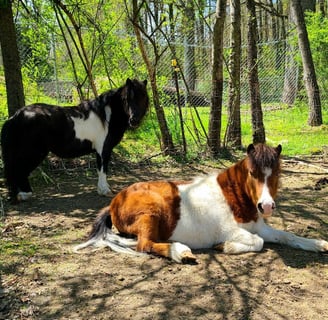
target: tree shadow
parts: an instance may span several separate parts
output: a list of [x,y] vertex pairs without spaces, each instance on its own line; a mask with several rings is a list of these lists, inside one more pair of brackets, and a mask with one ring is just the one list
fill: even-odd
[[[47,252],[39,251],[35,263],[41,270],[41,282],[28,283],[27,290],[31,288],[39,293],[31,299],[30,304],[35,304],[39,310],[33,317],[37,319],[155,319],[249,319],[253,318],[270,319],[291,319],[297,311],[296,303],[311,299],[313,292],[312,288],[302,284],[302,279],[297,278],[298,273],[304,274],[310,270],[312,279],[321,293],[327,286],[327,279],[322,279],[322,266],[328,265],[328,255],[302,251],[275,244],[265,244],[263,252],[238,255],[224,255],[211,250],[196,250],[195,254],[198,260],[198,265],[179,265],[166,259],[150,256],[136,257],[119,254],[105,249],[88,254],[74,255],[69,250],[77,239],[66,236],[73,229],[84,229],[92,224],[99,209],[109,204],[110,198],[101,197],[96,194],[96,177],[76,173],[53,176],[58,183],[37,186],[36,195],[31,201],[13,206],[6,204],[8,217],[24,220],[32,216],[39,220],[28,224],[32,235],[39,234],[41,244],[46,238],[50,242]],[[328,230],[325,208],[321,203],[326,202],[327,196],[324,190],[314,192],[310,185],[289,187],[285,185],[277,201],[278,209],[272,225],[302,236],[327,238]],[[112,172],[109,179],[114,190],[119,190],[135,181],[158,179],[172,179],[173,171],[163,172],[155,169],[128,167]],[[190,167],[177,174],[179,179],[203,173],[200,168]],[[4,274],[20,275],[21,265],[8,265],[0,271]],[[8,298],[19,300],[23,307],[22,295],[26,294],[22,291],[12,291]],[[21,262],[33,267],[31,260],[22,259]],[[39,224],[40,219],[45,219],[44,223]],[[7,288],[1,286],[2,293]],[[56,245],[64,247],[59,250]]]

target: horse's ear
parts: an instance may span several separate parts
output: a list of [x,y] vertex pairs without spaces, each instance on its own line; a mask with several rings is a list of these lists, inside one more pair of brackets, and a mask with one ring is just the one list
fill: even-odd
[[278,156],[280,155],[282,150],[282,146],[280,144],[275,148]]
[[132,80],[129,78],[127,78],[126,83],[127,87],[128,86],[132,85]]
[[255,149],[254,144],[250,144],[247,148],[247,154],[248,154],[253,150]]
[[144,80],[143,82],[146,87],[147,84],[147,80]]

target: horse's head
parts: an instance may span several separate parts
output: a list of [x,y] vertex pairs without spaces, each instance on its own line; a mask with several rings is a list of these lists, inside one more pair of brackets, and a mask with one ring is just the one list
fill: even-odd
[[149,105],[149,100],[146,88],[147,80],[141,81],[134,79],[132,80],[128,78],[126,81],[125,87],[123,91],[124,93],[124,108],[125,112],[128,116],[128,123],[131,128],[135,128],[139,126],[148,109]]
[[280,156],[282,149],[281,145],[278,145],[275,149],[264,144],[258,144],[256,145],[250,144],[247,149],[247,159],[248,175],[247,180],[248,192],[254,204],[263,217],[270,217],[275,206],[275,202],[274,200],[277,194],[279,181],[280,165]]

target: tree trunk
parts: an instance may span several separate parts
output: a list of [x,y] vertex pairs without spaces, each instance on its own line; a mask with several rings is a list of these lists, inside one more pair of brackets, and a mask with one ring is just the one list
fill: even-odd
[[78,38],[79,43],[79,47],[77,44],[68,26],[67,25],[67,29],[75,46],[80,59],[83,65],[89,81],[89,83],[92,89],[93,93],[93,94],[96,98],[98,95],[93,75],[92,70],[92,65],[89,59],[89,57],[87,51],[85,47],[84,40],[82,34],[82,29],[78,22],[74,17],[73,12],[70,11],[66,5],[61,2],[61,0],[54,0],[55,5],[65,13],[69,19],[75,31]]
[[290,106],[294,104],[298,92],[299,68],[298,64],[295,59],[295,48],[291,44],[287,44],[287,49],[286,47],[287,53],[285,59],[284,87],[282,98],[282,102],[285,103]]
[[21,70],[21,66],[17,43],[16,34],[11,4],[11,1],[7,1],[7,4],[3,4],[0,10],[0,39],[3,61],[7,96],[8,112],[9,116],[11,116],[19,109],[25,105],[24,91]]
[[266,139],[265,138],[265,132],[263,122],[263,115],[261,105],[260,88],[258,76],[258,69],[257,62],[258,58],[257,49],[257,41],[258,37],[257,32],[257,22],[256,15],[255,4],[254,0],[247,0],[246,3],[248,11],[248,67],[249,71],[248,76],[251,104],[252,123],[253,139],[253,143],[264,143]]
[[189,101],[189,97],[187,92],[194,91],[195,89],[196,70],[195,63],[195,11],[193,5],[193,0],[188,0],[185,2],[184,15],[184,26],[185,30],[184,35],[184,71],[186,83],[188,89],[186,93],[187,97],[187,101]]
[[291,0],[291,5],[292,15],[294,19],[296,25],[298,36],[298,43],[302,59],[303,67],[303,74],[305,86],[307,92],[309,107],[309,113],[308,124],[311,126],[318,126],[322,124],[322,117],[320,95],[319,88],[317,83],[315,69],[312,57],[304,16],[300,0]]
[[321,13],[322,17],[325,17],[326,15],[326,11],[325,0],[318,0],[319,2],[319,12]]
[[175,155],[176,151],[173,142],[166,120],[164,111],[160,103],[159,94],[156,79],[156,69],[152,64],[148,56],[142,39],[141,34],[140,28],[142,28],[138,22],[140,11],[137,0],[132,0],[133,10],[133,15],[131,19],[136,36],[139,48],[141,52],[144,62],[146,65],[147,71],[150,78],[151,88],[152,88],[153,100],[154,105],[161,133],[161,148],[163,152],[167,155]]
[[231,26],[231,51],[229,65],[229,73],[230,77],[229,84],[228,117],[228,123],[226,137],[226,142],[232,146],[241,147],[242,143],[241,138],[241,130],[240,107],[240,76],[241,54],[241,21],[240,0],[230,0]]
[[213,61],[212,70],[212,89],[211,104],[209,124],[209,141],[208,141],[211,154],[215,156],[219,153],[220,145],[221,120],[222,110],[223,79],[223,38],[224,26],[226,14],[226,0],[217,0],[214,26],[213,31],[213,46],[212,57]]

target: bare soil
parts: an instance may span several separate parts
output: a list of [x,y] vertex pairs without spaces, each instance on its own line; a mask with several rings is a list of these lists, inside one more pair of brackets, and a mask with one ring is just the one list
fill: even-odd
[[[267,244],[262,252],[237,255],[224,255],[209,249],[195,252],[198,265],[180,265],[166,259],[147,255],[138,257],[120,254],[104,249],[86,254],[72,254],[72,247],[85,240],[98,210],[109,203],[110,199],[98,196],[96,190],[96,173],[92,170],[75,170],[67,172],[50,172],[51,181],[40,183],[34,187],[35,194],[31,201],[17,205],[12,205],[4,201],[4,214],[1,225],[1,251],[0,319],[171,319],[328,319],[328,255],[297,250],[279,245]],[[327,214],[328,194],[327,178],[328,162],[323,158],[304,162],[288,159],[283,164],[282,184],[274,217],[270,219],[270,225],[307,237],[328,239],[328,218]],[[187,178],[213,171],[213,167],[195,165],[183,166],[175,163],[142,165],[116,163],[109,180],[115,192],[133,182],[142,180]],[[223,168],[222,163],[217,163],[214,167]]]

